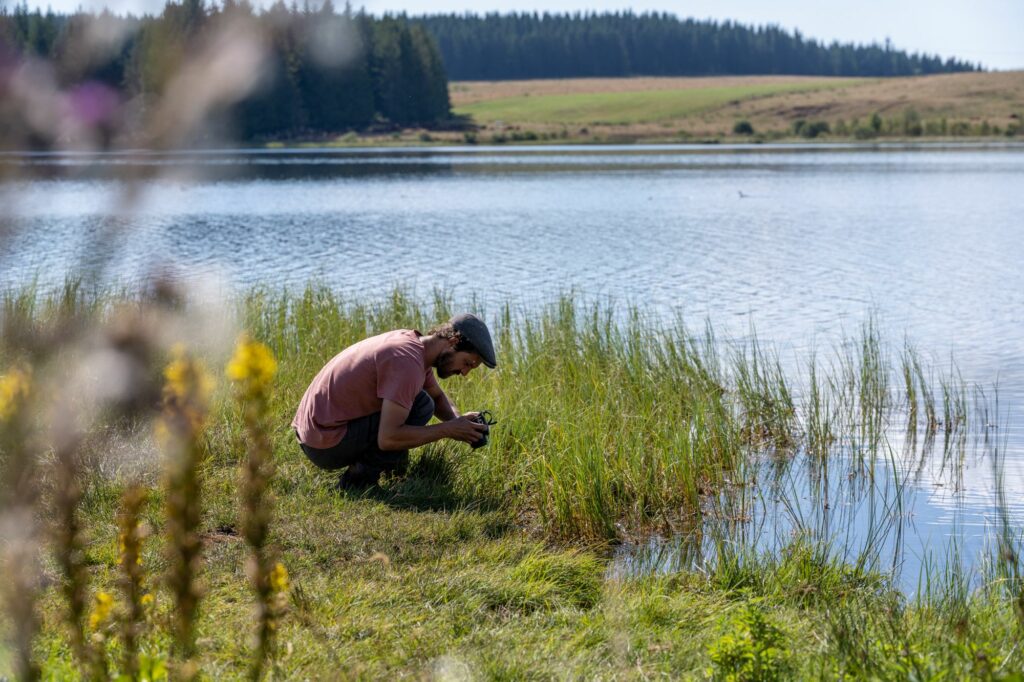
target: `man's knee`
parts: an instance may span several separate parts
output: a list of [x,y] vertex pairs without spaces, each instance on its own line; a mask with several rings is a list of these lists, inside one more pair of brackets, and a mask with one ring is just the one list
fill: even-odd
[[434,413],[435,407],[434,400],[422,389],[415,399],[406,422],[407,424],[419,426],[427,425]]

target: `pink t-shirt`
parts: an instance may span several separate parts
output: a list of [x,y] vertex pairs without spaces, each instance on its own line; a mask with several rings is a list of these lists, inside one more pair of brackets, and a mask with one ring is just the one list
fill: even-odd
[[421,390],[438,386],[432,367],[425,367],[425,349],[418,332],[413,330],[396,330],[365,339],[347,348],[330,360],[315,377],[302,398],[292,423],[300,441],[307,446],[322,449],[336,446],[345,435],[349,421],[381,411],[384,398],[411,409],[415,398]]

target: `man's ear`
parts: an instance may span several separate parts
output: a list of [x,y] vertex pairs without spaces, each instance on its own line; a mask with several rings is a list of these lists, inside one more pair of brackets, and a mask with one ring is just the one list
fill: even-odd
[[453,349],[457,346],[460,341],[459,337],[453,337],[451,338],[446,338],[449,348]]

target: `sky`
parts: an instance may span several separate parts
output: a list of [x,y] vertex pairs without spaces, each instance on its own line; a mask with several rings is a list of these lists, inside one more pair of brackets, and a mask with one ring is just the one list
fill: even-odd
[[[894,48],[963,59],[997,70],[1024,69],[1024,0],[862,0],[834,2],[815,0],[642,0],[630,3],[613,0],[552,0],[542,3],[536,0],[353,0],[351,4],[375,14],[404,11],[413,14],[444,12],[540,11],[559,12],[592,11],[666,11],[685,18],[734,20],[747,24],[776,24],[788,29],[799,29],[806,37],[821,40],[866,43],[891,39]],[[29,5],[51,6],[55,11],[69,12],[80,6],[88,9],[106,6],[115,11],[139,13],[159,11],[165,0],[36,0]],[[342,6],[343,0],[334,0],[337,6]]]

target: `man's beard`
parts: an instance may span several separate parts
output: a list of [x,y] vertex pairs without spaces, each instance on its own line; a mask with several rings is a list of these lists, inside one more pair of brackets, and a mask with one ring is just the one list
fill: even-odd
[[450,349],[445,349],[438,355],[433,364],[437,372],[438,378],[445,379],[451,377],[457,373],[452,366],[454,359],[455,352]]

